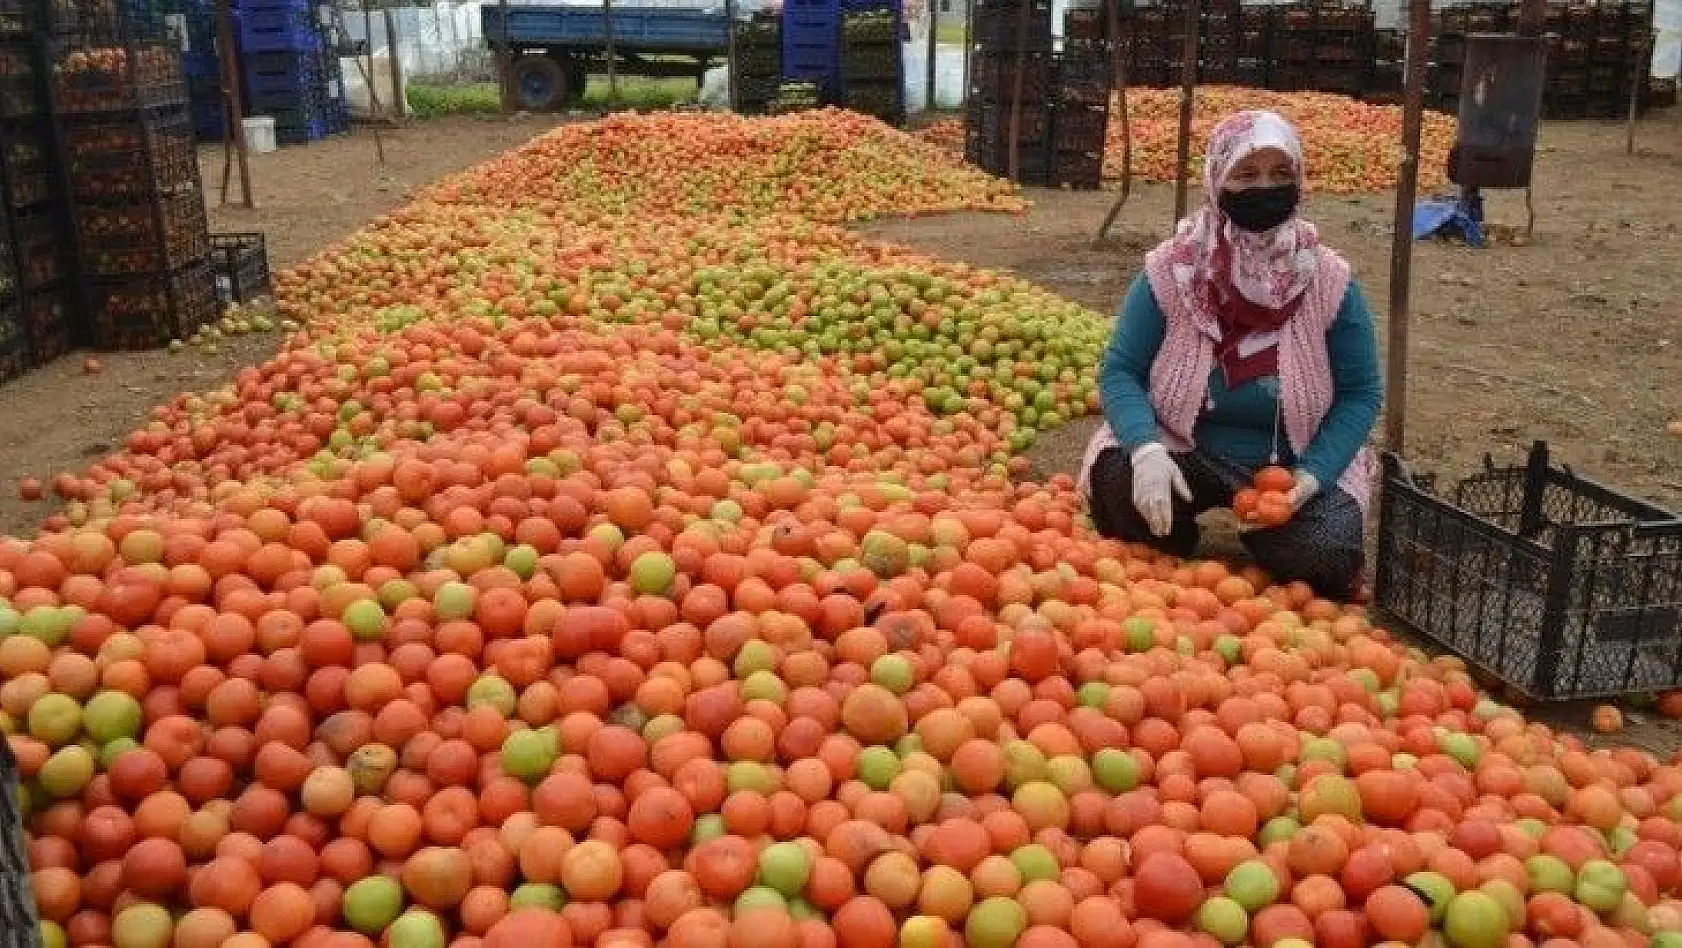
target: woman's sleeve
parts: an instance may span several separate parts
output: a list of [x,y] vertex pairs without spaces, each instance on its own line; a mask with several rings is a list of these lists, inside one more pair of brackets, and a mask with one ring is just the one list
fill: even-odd
[[1383,391],[1373,317],[1359,285],[1351,282],[1337,316],[1327,333],[1327,347],[1334,385],[1333,402],[1319,429],[1299,462],[1299,467],[1315,476],[1324,488],[1328,488],[1338,480],[1365,443],[1377,420],[1381,407]]
[[1165,337],[1165,319],[1146,278],[1142,273],[1133,282],[1121,305],[1100,370],[1099,386],[1104,415],[1121,446],[1130,452],[1147,443],[1160,440],[1156,417],[1148,395],[1149,371]]

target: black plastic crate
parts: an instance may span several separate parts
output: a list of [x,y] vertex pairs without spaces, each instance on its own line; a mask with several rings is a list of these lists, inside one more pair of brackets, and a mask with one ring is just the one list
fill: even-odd
[[42,28],[42,0],[0,0],[0,41],[27,38]]
[[32,366],[44,365],[71,351],[76,340],[75,325],[72,318],[71,289],[63,283],[26,292],[22,299],[21,308],[24,327],[27,336],[29,356]]
[[71,242],[62,207],[56,204],[46,204],[13,211],[12,218],[15,255],[20,284],[25,289],[37,289],[71,276]]
[[114,276],[174,269],[207,256],[210,246],[207,217],[200,188],[194,187],[172,193],[77,203],[73,213],[82,269],[90,276]]
[[249,302],[271,292],[272,286],[264,233],[247,233],[215,234],[210,235],[219,302],[224,305]]
[[1052,44],[1051,13],[1050,4],[1036,1],[1029,6],[1025,30],[1022,20],[1021,8],[1014,4],[977,7],[974,12],[970,42],[981,49],[992,51],[1013,51],[1020,50],[1050,52]]
[[71,192],[79,198],[103,200],[123,196],[195,190],[199,180],[195,138],[191,111],[183,106],[114,113],[98,113],[69,117],[60,126],[60,137],[66,158]]
[[[983,144],[1007,142],[1011,133],[1011,108],[995,106],[971,106],[966,112],[966,139]],[[1042,145],[1049,141],[1051,129],[1050,112],[1047,108],[1023,106],[1021,110],[1017,135],[1018,142],[1030,145]]]
[[28,118],[47,114],[50,110],[37,47],[31,44],[0,41],[0,118],[9,119]]
[[[1007,104],[1015,100],[1018,55],[1014,53],[987,53],[974,55],[971,59],[969,101],[992,105]],[[1031,53],[1022,57],[1022,102],[1026,105],[1040,106],[1050,97],[1053,86],[1053,58],[1047,53]]]
[[1432,478],[1410,476],[1399,458],[1386,456],[1375,588],[1376,606],[1404,627],[1450,651],[1527,698],[1544,701],[1611,697],[1660,691],[1682,686],[1682,518],[1550,463],[1547,445],[1537,442],[1524,465],[1498,468],[1486,458],[1485,469],[1440,494]]
[[8,301],[16,297],[20,289],[14,246],[8,221],[0,219],[0,302]]
[[1053,158],[1052,185],[1073,190],[1097,190],[1101,188],[1104,157],[1103,152],[1088,152],[1082,153],[1060,152]]
[[848,84],[843,97],[845,107],[853,111],[872,116],[894,125],[902,124],[904,120],[903,88],[899,80],[895,78],[887,81],[853,81]]
[[[27,373],[34,365],[22,319],[21,304],[16,300],[0,302],[0,382],[8,381]],[[5,930],[8,920],[6,908],[0,907],[0,930]],[[0,935],[0,944],[4,943],[5,935]]]
[[60,196],[56,173],[56,151],[50,125],[44,118],[31,121],[10,122],[0,129],[0,181],[4,182],[6,205],[14,210],[31,207],[55,200]]
[[843,44],[841,65],[843,78],[849,82],[860,80],[899,80],[901,66],[901,50],[898,44],[879,46],[856,46]]
[[170,105],[186,105],[188,98],[179,49],[162,42],[131,42],[96,47],[66,46],[56,51],[52,73],[52,93],[55,106],[59,112],[74,113],[119,111]]
[[1107,140],[1108,110],[1102,107],[1088,107],[1070,106],[1057,109],[1052,116],[1052,134],[1054,146],[1059,152],[1082,153],[1103,152]]
[[104,350],[142,350],[156,348],[172,340],[189,337],[216,318],[219,311],[215,273],[208,259],[169,271],[111,279],[86,280],[87,312],[91,346]]

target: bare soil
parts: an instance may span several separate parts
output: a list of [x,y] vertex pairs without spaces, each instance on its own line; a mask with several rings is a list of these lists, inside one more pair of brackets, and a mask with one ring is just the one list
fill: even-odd
[[[1611,484],[1674,509],[1682,508],[1682,440],[1664,429],[1682,415],[1682,312],[1674,302],[1682,283],[1682,207],[1673,198],[1673,183],[1682,172],[1682,113],[1670,112],[1643,121],[1635,156],[1625,155],[1622,125],[1588,122],[1547,124],[1536,172],[1534,236],[1481,250],[1438,244],[1421,244],[1414,255],[1408,361],[1406,456],[1414,469],[1453,476],[1473,471],[1488,452],[1500,460],[1517,459],[1535,438],[1550,442],[1558,457]],[[407,199],[414,188],[521,143],[557,122],[553,117],[439,119],[383,132],[386,164],[376,165],[373,131],[253,158],[256,210],[220,205],[221,151],[208,148],[201,155],[213,231],[264,230],[273,267],[295,263]],[[70,356],[0,389],[0,532],[30,532],[49,508],[16,500],[16,479],[80,467],[117,447],[154,406],[180,392],[210,388],[271,353],[277,336],[250,336],[224,343],[218,352],[110,354],[98,375],[84,375],[82,355]],[[1092,240],[1114,194],[1039,191],[1026,217],[971,214],[880,222],[867,232],[947,258],[1008,270],[1101,311],[1112,311],[1145,251],[1169,231],[1172,187],[1138,186],[1107,243],[1095,250]],[[1309,210],[1326,240],[1350,258],[1386,337],[1392,195],[1312,199]],[[1045,437],[1032,455],[1040,473],[1072,472],[1093,424],[1088,420]],[[1667,753],[1682,747],[1682,729],[1647,719],[1618,737]],[[1488,196],[1489,217],[1498,229],[1523,231],[1524,195],[1497,191]],[[1547,718],[1585,732],[1586,707],[1550,711]]]

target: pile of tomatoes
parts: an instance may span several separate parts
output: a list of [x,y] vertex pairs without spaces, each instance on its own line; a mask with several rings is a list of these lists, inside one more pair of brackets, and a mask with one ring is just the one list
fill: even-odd
[[1266,528],[1279,527],[1290,521],[1294,512],[1289,494],[1296,485],[1296,477],[1284,468],[1270,465],[1259,469],[1254,476],[1250,487],[1235,492],[1232,510],[1241,523]]
[[[881,166],[836,164],[825,126],[666,116],[570,128],[462,176],[279,278],[281,315],[305,325],[276,357],[221,388],[161,405],[119,452],[51,485],[66,503],[37,539],[0,541],[0,724],[22,772],[31,879],[46,948],[512,948],[516,946],[1188,948],[1413,945],[1425,948],[1676,948],[1682,927],[1682,767],[1633,748],[1593,749],[1480,695],[1462,665],[1408,648],[1354,610],[1247,569],[1163,558],[1092,534],[1068,477],[1020,481],[1031,432],[1094,409],[1091,378],[1104,320],[1011,279],[860,240],[814,220],[897,186],[986,205],[996,188],[880,127],[848,120]],[[561,200],[620,155],[669,155],[592,203]],[[798,180],[805,161],[829,176],[782,189],[767,212],[767,183]],[[697,214],[669,202],[691,187],[723,210]],[[778,151],[746,147],[768,128],[790,137]],[[1258,511],[1290,484],[1258,482]]]

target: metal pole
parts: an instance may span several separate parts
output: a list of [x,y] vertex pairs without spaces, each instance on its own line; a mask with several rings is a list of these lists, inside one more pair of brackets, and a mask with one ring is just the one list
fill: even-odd
[[[234,42],[229,0],[219,0],[217,5],[219,58],[221,65],[222,96],[225,116],[225,133],[237,159],[241,193],[241,207],[255,208],[248,161],[248,151],[243,129],[244,117],[239,78],[239,55]],[[228,199],[228,167],[225,161],[221,197],[224,204]]]
[[1388,335],[1385,440],[1387,449],[1401,455],[1405,446],[1405,409],[1406,405],[1413,211],[1416,195],[1422,120],[1424,76],[1430,32],[1430,0],[1410,0],[1410,20],[1407,44],[1403,112],[1401,165],[1399,169],[1392,239]]
[[936,108],[936,94],[938,43],[938,0],[926,0],[928,28],[926,76],[927,80],[925,110],[932,113]]
[[607,73],[609,84],[608,110],[617,108],[619,101],[619,92],[617,70],[615,35],[612,6],[612,0],[602,0],[605,43],[605,54],[607,62]]
[[1020,0],[1016,37],[1017,43],[1015,69],[1009,126],[1009,136],[1007,166],[1007,177],[1014,182],[1020,182],[1019,169],[1019,142],[1021,127],[1021,113],[1024,90],[1027,49],[1027,33],[1030,20],[1029,13],[1033,0]]
[[727,40],[726,55],[728,104],[731,111],[735,112],[739,110],[738,79],[736,68],[737,58],[737,32],[735,0],[725,0],[725,8],[727,23]]
[[1185,216],[1187,208],[1191,132],[1198,60],[1198,45],[1200,29],[1200,0],[1184,0],[1185,6],[1182,68],[1175,189],[1174,227]]

